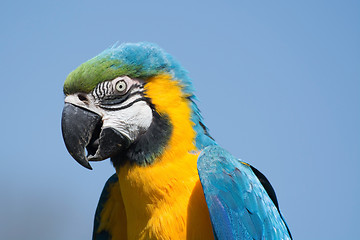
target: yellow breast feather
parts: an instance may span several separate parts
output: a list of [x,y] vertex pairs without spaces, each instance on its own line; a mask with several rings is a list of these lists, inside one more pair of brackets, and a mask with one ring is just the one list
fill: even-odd
[[127,233],[127,239],[213,239],[213,234],[209,214],[197,171],[197,159],[198,155],[193,152],[197,150],[194,144],[195,132],[191,120],[191,110],[188,101],[181,91],[181,86],[168,75],[162,75],[151,78],[146,85],[146,94],[151,100],[160,114],[166,114],[174,127],[168,145],[161,155],[153,164],[146,166],[140,166],[128,163],[118,168],[117,173],[126,215]]

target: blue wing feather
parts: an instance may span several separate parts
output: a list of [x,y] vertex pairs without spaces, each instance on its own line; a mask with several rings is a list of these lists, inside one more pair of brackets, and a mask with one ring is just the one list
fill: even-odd
[[[202,151],[198,159],[198,171],[208,207],[216,239],[292,239],[286,225],[277,207],[250,166],[241,162],[219,146],[209,146]],[[276,200],[275,193],[272,198]]]

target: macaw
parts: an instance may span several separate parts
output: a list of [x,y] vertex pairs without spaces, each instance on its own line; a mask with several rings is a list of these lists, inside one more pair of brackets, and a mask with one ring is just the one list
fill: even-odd
[[62,115],[62,132],[66,147],[72,157],[84,167],[92,169],[88,161],[100,161],[110,158],[116,172],[106,183],[101,195],[95,214],[93,240],[116,239],[291,239],[291,234],[280,212],[275,192],[266,177],[255,168],[247,163],[241,161],[219,146],[210,135],[197,106],[192,83],[186,70],[170,55],[155,44],[143,42],[121,44],[109,48],[72,71],[66,79],[64,85],[65,103]]

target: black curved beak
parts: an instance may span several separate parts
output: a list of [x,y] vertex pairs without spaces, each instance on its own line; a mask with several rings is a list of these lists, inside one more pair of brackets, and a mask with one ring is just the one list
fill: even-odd
[[[129,146],[129,140],[115,129],[111,128],[102,128],[102,119],[100,115],[69,103],[65,103],[62,115],[62,132],[64,141],[67,149],[72,157],[83,166],[91,170],[92,168],[88,161],[100,161],[116,155]],[[87,149],[88,154],[86,157],[86,153],[85,149]]]
[[89,169],[92,169],[86,157],[85,148],[90,142],[93,133],[97,125],[101,122],[101,118],[99,115],[76,106],[68,103],[65,103],[62,114],[62,122],[61,120],[63,138],[67,149],[71,156],[79,163],[83,166]]

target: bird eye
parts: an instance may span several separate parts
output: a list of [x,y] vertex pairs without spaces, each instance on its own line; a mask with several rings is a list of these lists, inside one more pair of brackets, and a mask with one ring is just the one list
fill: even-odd
[[125,81],[123,80],[121,80],[117,82],[115,86],[115,88],[118,92],[120,94],[125,94],[127,89],[127,85]]

